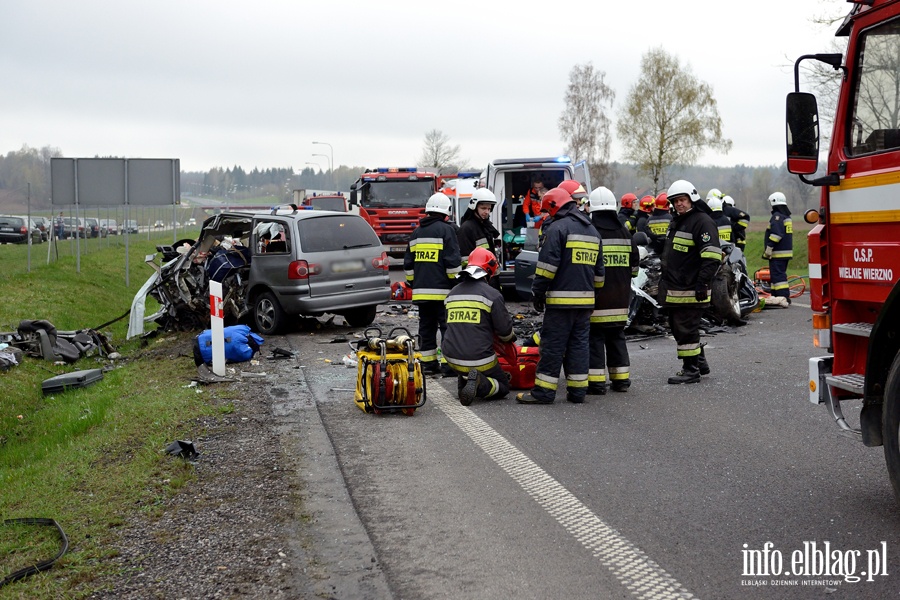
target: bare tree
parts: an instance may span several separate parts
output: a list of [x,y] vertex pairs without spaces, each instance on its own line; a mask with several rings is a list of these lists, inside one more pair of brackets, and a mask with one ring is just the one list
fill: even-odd
[[610,127],[611,121],[606,112],[607,104],[611,110],[615,97],[615,91],[604,82],[605,72],[596,69],[589,62],[581,65],[575,65],[570,72],[569,81],[565,96],[565,107],[558,120],[559,131],[567,146],[567,152],[574,161],[585,160],[588,165],[592,180],[596,186],[601,182],[612,189],[614,183],[609,163],[609,156],[611,141]]
[[450,137],[436,128],[426,132],[423,148],[417,164],[420,166],[434,169],[437,173],[450,172],[455,170],[466,161],[462,160],[460,154],[460,146],[450,144]]
[[661,48],[649,50],[642,58],[640,79],[631,89],[617,122],[617,131],[624,148],[624,160],[636,163],[638,172],[652,178],[654,190],[659,190],[660,182],[665,180],[666,170],[674,165],[688,166],[694,163],[704,149],[711,148],[727,153],[732,147],[732,141],[722,137],[722,123],[710,85],[697,79],[688,67],[682,68],[677,57],[671,56]]

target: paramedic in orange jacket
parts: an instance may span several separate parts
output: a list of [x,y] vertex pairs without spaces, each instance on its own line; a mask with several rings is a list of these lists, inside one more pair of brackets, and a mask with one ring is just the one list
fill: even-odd
[[541,212],[541,204],[543,196],[548,190],[539,176],[535,176],[532,180],[532,187],[526,194],[524,198],[522,207],[525,215],[526,223],[533,223],[534,229],[540,229],[543,219]]

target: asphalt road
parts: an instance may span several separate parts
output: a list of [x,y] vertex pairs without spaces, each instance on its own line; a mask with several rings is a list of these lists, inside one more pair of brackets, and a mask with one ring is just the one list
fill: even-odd
[[[600,598],[887,598],[900,596],[900,515],[884,467],[882,452],[840,435],[824,409],[806,400],[807,359],[817,353],[811,342],[809,309],[797,304],[788,309],[771,309],[752,315],[748,325],[705,336],[712,374],[696,385],[670,386],[665,379],[677,370],[674,341],[666,337],[636,338],[629,342],[633,383],[628,393],[591,396],[584,405],[568,404],[563,389],[552,406],[522,406],[511,399],[460,406],[452,379],[428,379],[427,403],[412,416],[364,414],[353,401],[356,371],[340,363],[349,345],[332,341],[355,332],[339,324],[268,339],[267,343],[296,350],[299,361],[277,361],[275,381],[269,390],[291,450],[301,456],[307,543],[299,544],[315,569],[317,592],[337,598],[595,599]],[[386,329],[405,324],[415,333],[416,319],[387,309],[376,320]]]

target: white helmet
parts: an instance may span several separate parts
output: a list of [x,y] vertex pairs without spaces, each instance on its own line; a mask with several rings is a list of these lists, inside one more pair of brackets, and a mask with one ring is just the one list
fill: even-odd
[[786,206],[786,199],[783,193],[779,192],[773,192],[768,198],[770,205],[774,207],[780,205]]
[[617,211],[617,202],[614,194],[606,187],[601,186],[594,189],[589,195],[590,212],[604,210]]
[[425,207],[425,213],[441,213],[448,216],[451,214],[451,200],[444,194],[439,192],[432,195],[428,200]]
[[723,200],[723,203],[732,206],[736,205],[735,204],[735,202],[733,198],[729,195],[725,195],[722,200]]
[[491,208],[498,203],[496,197],[488,188],[477,188],[472,195],[468,207],[469,209],[474,211],[478,203],[488,203],[492,205]]
[[696,189],[693,184],[685,180],[677,180],[667,189],[667,197],[670,203],[674,204],[674,197],[681,195],[688,195],[693,203],[701,200],[699,193]]
[[723,206],[723,202],[722,198],[718,197],[707,198],[706,202],[709,207],[712,211],[721,211]]
[[722,192],[718,188],[713,188],[709,190],[705,200],[708,204],[712,198],[722,198],[723,196]]

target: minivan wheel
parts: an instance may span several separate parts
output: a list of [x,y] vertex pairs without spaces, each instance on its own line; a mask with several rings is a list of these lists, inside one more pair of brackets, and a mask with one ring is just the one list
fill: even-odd
[[284,320],[284,312],[278,301],[272,293],[267,291],[257,296],[254,305],[254,321],[257,332],[266,335],[271,335],[276,333],[282,327]]
[[342,315],[350,327],[365,327],[371,324],[375,319],[377,311],[377,305],[372,305],[345,311]]

